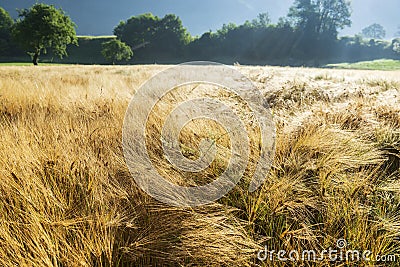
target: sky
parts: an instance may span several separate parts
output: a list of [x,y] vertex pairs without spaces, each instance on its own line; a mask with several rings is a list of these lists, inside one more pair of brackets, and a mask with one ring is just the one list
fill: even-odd
[[[231,22],[241,24],[256,17],[260,13],[269,13],[273,22],[277,22],[278,18],[286,15],[294,0],[168,0],[63,0],[40,0],[44,3],[52,4],[64,10],[78,26],[77,31],[78,35],[111,35],[114,28],[121,20],[125,20],[132,16],[150,12],[160,17],[170,13],[178,15],[182,20],[184,25],[192,35],[199,35],[210,30],[214,31],[220,28],[225,23]],[[400,0],[352,0],[352,27],[343,30],[339,35],[353,35],[360,32],[365,27],[374,23],[380,23],[387,30],[387,39],[392,38],[400,23]],[[0,0],[0,6],[7,10],[13,17],[17,17],[17,8],[28,8],[39,0]]]

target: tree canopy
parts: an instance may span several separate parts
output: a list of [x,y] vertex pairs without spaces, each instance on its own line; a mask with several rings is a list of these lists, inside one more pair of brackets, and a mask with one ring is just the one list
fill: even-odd
[[1,36],[2,38],[5,34],[9,34],[14,22],[8,12],[1,7],[0,8],[0,34],[2,34]]
[[33,56],[33,64],[37,66],[39,56],[42,52],[46,53],[47,49],[51,48],[53,52],[61,58],[68,55],[66,49],[68,44],[77,44],[77,40],[75,28],[76,26],[66,14],[60,9],[56,9],[53,5],[39,4],[35,4],[29,9],[24,9],[19,11],[19,18],[13,28],[13,35],[18,44]]
[[323,35],[336,38],[339,30],[351,25],[350,17],[351,17],[350,3],[346,0],[296,0],[288,13],[288,17],[292,19],[295,25],[306,33],[313,37]]
[[260,13],[257,17],[256,19],[253,19],[251,24],[253,27],[260,28],[264,28],[268,27],[271,23],[271,20],[268,13]]
[[386,32],[383,26],[379,24],[375,23],[363,29],[362,32],[363,37],[377,39],[381,39],[385,38],[386,34]]
[[113,39],[113,40],[106,42],[105,41],[102,45],[102,55],[109,61],[113,64],[118,61],[127,60],[131,59],[133,55],[133,53],[130,47],[124,43],[117,39]]
[[135,50],[141,49],[143,53],[151,50],[154,54],[154,60],[173,56],[177,57],[182,56],[182,49],[191,41],[191,36],[183,26],[182,21],[176,15],[170,14],[166,15],[162,19],[150,13],[146,13],[138,16],[134,16],[125,21],[121,21],[119,25],[114,30],[114,34],[122,41],[128,44]]
[[0,7],[0,55],[5,53],[9,48],[11,39],[11,29],[13,25],[14,21],[13,20],[7,11]]
[[289,25],[293,25],[295,32],[297,32],[297,37],[293,45],[293,49],[294,53],[304,60],[309,59],[315,60],[315,64],[320,64],[317,62],[331,56],[335,48],[339,30],[351,25],[350,15],[351,17],[350,3],[346,0],[296,0],[290,9],[288,15]]

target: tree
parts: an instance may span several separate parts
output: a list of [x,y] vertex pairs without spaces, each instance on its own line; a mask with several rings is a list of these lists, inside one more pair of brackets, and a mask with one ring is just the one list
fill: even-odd
[[382,39],[386,36],[386,32],[383,26],[379,24],[375,23],[367,27],[362,30],[362,36],[368,38],[378,39]]
[[14,22],[13,20],[7,11],[0,7],[0,55],[5,53],[9,48],[11,40],[11,30]]
[[164,55],[173,55],[173,57],[178,57],[182,56],[182,52],[184,48],[191,40],[191,36],[183,26],[182,22],[178,16],[172,14],[168,14],[163,17],[158,24],[157,31],[154,40],[155,42],[153,47],[159,54]]
[[156,59],[166,58],[169,59],[174,59],[182,55],[183,48],[191,41],[191,37],[183,26],[179,17],[170,14],[161,19],[158,17],[150,13],[140,15],[129,18],[126,22],[122,21],[114,30],[114,34],[122,41],[133,47],[133,50],[141,49],[141,53],[136,54],[140,57],[142,55],[152,55]]
[[296,0],[294,4],[290,9],[288,17],[292,19],[294,23],[298,28],[302,29],[304,33],[314,37],[324,35],[336,39],[339,30],[351,25],[350,15],[351,17],[350,3],[346,0]]
[[117,39],[113,39],[113,40],[106,42],[102,43],[102,50],[101,52],[105,59],[109,61],[114,65],[116,61],[126,60],[127,61],[132,58],[133,54],[133,53],[130,47],[124,43]]
[[251,23],[253,27],[258,28],[266,28],[271,24],[271,20],[268,13],[260,13],[255,20],[254,18]]
[[320,62],[332,57],[336,48],[338,32],[345,27],[351,25],[351,19],[350,3],[346,0],[295,0],[294,4],[290,9],[288,15],[291,25],[294,25],[295,34],[297,37],[292,46],[291,52],[292,56],[303,60],[314,61],[313,65],[319,65]]
[[118,26],[114,30],[114,34],[122,41],[128,44],[132,47],[136,47],[140,46],[143,47],[152,41],[157,30],[157,25],[160,19],[156,16],[150,13],[146,13],[138,16],[134,16],[130,18],[126,21],[121,21]]
[[32,61],[34,65],[38,65],[38,60],[41,53],[47,53],[47,49],[51,48],[53,52],[61,58],[67,55],[66,49],[68,44],[78,44],[75,29],[76,25],[71,20],[61,9],[56,9],[53,5],[39,4],[35,4],[29,9],[24,9],[19,11],[19,18],[13,27],[13,34],[15,41],[30,54],[32,55]]
[[[218,37],[223,38],[231,31],[233,31],[237,29],[239,27],[234,23],[229,23],[227,24],[223,24],[222,28],[218,30],[217,29],[217,33]],[[249,21],[248,23],[250,25],[251,25]]]

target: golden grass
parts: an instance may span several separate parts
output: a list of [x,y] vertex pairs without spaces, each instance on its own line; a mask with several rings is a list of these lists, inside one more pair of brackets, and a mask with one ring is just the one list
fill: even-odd
[[[251,194],[246,190],[258,156],[256,151],[259,129],[250,130],[251,159],[245,177],[240,184],[218,203],[198,208],[172,208],[157,202],[137,188],[124,162],[121,139],[123,118],[130,99],[143,82],[166,66],[105,67],[82,66],[0,67],[0,240],[0,266],[300,266],[398,266],[399,263],[353,262],[260,262],[256,253],[265,246],[272,250],[326,249],[335,246],[336,240],[343,238],[348,241],[350,249],[370,250],[377,255],[396,255],[400,261],[400,87],[400,72],[301,69],[297,68],[237,67],[254,81],[269,101],[277,127],[277,146],[273,167],[263,187]],[[189,158],[198,157],[198,142],[202,137],[215,138],[218,148],[218,158],[203,174],[194,177],[175,170],[162,157],[159,136],[162,122],[169,110],[168,105],[157,107],[159,112],[151,118],[147,126],[151,134],[149,150],[157,169],[175,183],[192,185],[215,179],[226,166],[230,144],[221,135],[222,128],[207,121],[197,121],[186,126],[180,137],[183,154]],[[218,93],[217,97],[231,102],[231,96]]]

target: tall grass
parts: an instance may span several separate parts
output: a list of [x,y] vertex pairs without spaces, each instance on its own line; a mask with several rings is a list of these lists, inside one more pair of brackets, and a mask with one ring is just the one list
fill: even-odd
[[[379,74],[379,80],[394,86],[384,88],[363,82],[372,79],[376,72],[336,71],[278,68],[240,67],[260,88],[271,105],[277,127],[277,147],[273,166],[263,187],[252,194],[246,189],[258,155],[256,150],[258,130],[250,131],[251,159],[243,181],[218,203],[198,208],[172,208],[156,201],[137,188],[124,162],[121,139],[123,118],[130,99],[138,87],[147,79],[165,67],[157,66],[112,67],[68,66],[37,67],[0,67],[0,78],[0,221],[0,266],[301,266],[398,266],[400,258],[400,131],[398,73]],[[336,245],[336,241],[343,238],[349,243],[348,249],[371,250],[374,255],[397,255],[398,262],[302,262],[258,261],[257,252],[267,246],[269,250],[323,250]],[[170,180],[180,184],[200,184],[216,178],[226,166],[230,144],[223,138],[218,139],[219,158],[201,175],[196,177],[174,170],[162,157],[159,140],[160,124],[169,107],[161,105],[157,114],[150,117],[150,153],[156,168]],[[196,158],[200,138],[220,136],[224,129],[206,120],[187,125],[180,137],[183,154],[189,158]],[[216,92],[216,97],[229,100],[231,96]],[[169,100],[185,97],[184,93]]]

